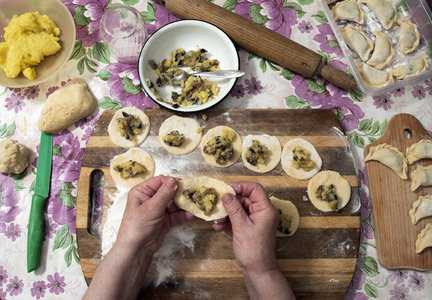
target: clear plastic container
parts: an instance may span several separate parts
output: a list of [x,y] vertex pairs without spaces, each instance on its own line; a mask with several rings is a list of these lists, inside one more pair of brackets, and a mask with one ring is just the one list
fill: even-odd
[[[353,0],[358,2],[365,14],[365,20],[363,25],[348,21],[335,21],[331,9],[335,5],[342,0],[329,4],[324,0],[320,0],[322,6],[325,14],[343,52],[348,61],[349,66],[357,82],[359,89],[363,92],[370,95],[381,95],[398,89],[404,86],[414,84],[418,82],[432,77],[431,55],[432,43],[432,14],[430,9],[424,0],[388,0],[396,6],[398,19],[409,19],[412,23],[416,24],[420,34],[420,43],[417,49],[409,54],[403,54],[399,47],[399,38],[400,26],[396,23],[388,30],[384,29],[368,6],[362,3],[358,0]],[[374,86],[367,84],[362,78],[357,67],[362,61],[356,53],[348,47],[343,38],[339,28],[350,24],[357,27],[361,27],[375,45],[375,37],[372,32],[377,30],[388,34],[392,41],[395,54],[390,65],[384,68],[383,71],[389,71],[401,65],[404,65],[420,57],[425,56],[428,58],[429,68],[417,75],[400,80],[395,78],[395,81],[383,87],[378,88]]]

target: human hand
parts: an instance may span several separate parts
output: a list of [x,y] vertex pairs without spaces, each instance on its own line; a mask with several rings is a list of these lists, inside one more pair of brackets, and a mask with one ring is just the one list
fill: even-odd
[[236,182],[230,184],[236,192],[236,196],[227,194],[222,197],[223,204],[229,216],[225,221],[220,220],[213,226],[215,230],[220,231],[232,228],[233,234],[233,247],[234,253],[238,262],[244,271],[260,274],[277,269],[275,254],[276,232],[278,221],[278,216],[277,211],[271,203],[264,189],[260,184],[251,182]]
[[166,235],[170,228],[183,223],[195,217],[190,213],[178,208],[172,200],[176,191],[177,181],[175,178],[166,176],[157,176],[149,179],[133,187],[129,192],[125,211],[117,238],[116,244],[141,252],[147,250],[152,255],[160,248]]

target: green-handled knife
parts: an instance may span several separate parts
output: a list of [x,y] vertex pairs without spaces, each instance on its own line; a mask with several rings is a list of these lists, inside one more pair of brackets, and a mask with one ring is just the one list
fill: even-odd
[[40,256],[42,245],[44,229],[44,206],[49,193],[51,172],[52,150],[52,134],[41,133],[41,136],[38,161],[37,166],[36,181],[34,193],[32,200],[29,222],[28,231],[27,254],[27,265],[28,273],[38,268],[39,264]]

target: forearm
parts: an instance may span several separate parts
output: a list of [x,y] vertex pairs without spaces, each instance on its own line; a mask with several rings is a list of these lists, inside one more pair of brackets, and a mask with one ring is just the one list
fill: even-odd
[[282,273],[276,268],[266,272],[258,274],[252,271],[243,270],[244,275],[249,295],[251,300],[266,299],[282,299],[287,300],[296,299],[290,287],[288,282]]
[[126,247],[115,245],[104,258],[98,267],[90,285],[83,299],[136,299],[144,280],[146,274],[152,260],[152,255],[143,251],[132,251]]

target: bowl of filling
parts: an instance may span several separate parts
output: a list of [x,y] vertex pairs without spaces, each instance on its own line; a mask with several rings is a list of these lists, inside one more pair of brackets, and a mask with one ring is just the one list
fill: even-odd
[[68,60],[73,50],[76,36],[75,24],[72,16],[67,7],[58,0],[21,0],[17,1],[7,0],[0,0],[0,85],[12,88],[19,88],[37,85],[45,81],[56,73]]
[[139,78],[146,94],[159,105],[171,110],[186,112],[195,112],[207,109],[219,103],[228,96],[230,92],[235,85],[237,78],[219,78],[203,76],[190,76],[178,82],[170,80],[185,71],[190,74],[202,72],[210,72],[224,70],[239,70],[240,63],[238,53],[231,39],[219,28],[209,23],[196,20],[181,20],[166,25],[155,32],[148,38],[141,51],[138,62],[138,68]]

